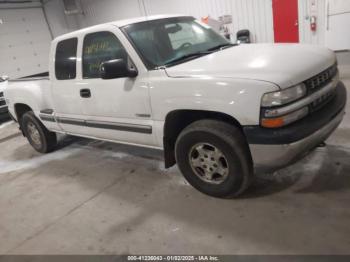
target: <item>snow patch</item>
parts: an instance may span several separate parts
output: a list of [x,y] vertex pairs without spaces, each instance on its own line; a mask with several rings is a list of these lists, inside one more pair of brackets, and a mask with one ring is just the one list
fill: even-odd
[[122,159],[128,157],[132,156],[130,155],[125,153],[117,152],[113,152],[105,150],[104,149],[104,153],[109,156],[115,158]]
[[158,169],[164,173],[171,173],[176,172],[177,168],[177,165],[175,165],[169,168],[165,168],[164,162],[162,161],[157,161],[158,163]]
[[36,157],[26,160],[22,160],[6,161],[0,160],[0,174],[27,169],[31,169],[36,168],[42,165],[51,161],[63,160],[64,159],[74,154],[75,154],[82,150],[79,148],[67,148],[69,149],[64,149],[56,152]]
[[2,129],[13,124],[14,122],[15,121],[11,121],[4,123],[0,125],[0,129]]

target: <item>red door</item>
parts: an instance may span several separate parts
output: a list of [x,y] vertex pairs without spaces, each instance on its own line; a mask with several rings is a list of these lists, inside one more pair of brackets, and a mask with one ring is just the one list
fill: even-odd
[[274,33],[274,38],[276,43],[298,43],[299,41],[298,13],[298,0],[273,0],[273,11]]

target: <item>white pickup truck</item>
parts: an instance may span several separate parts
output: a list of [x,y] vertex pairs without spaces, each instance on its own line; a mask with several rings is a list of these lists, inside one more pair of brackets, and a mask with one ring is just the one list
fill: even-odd
[[98,25],[61,36],[53,40],[50,55],[49,74],[45,77],[26,78],[10,82],[5,92],[10,112],[33,147],[42,154],[52,151],[56,144],[56,132],[90,138],[160,149],[164,151],[165,166],[170,167],[177,163],[188,182],[200,191],[212,196],[225,198],[239,196],[249,185],[255,172],[275,170],[292,163],[320,144],[335,130],[342,120],[346,101],[346,89],[338,76],[337,62],[334,52],[322,47],[293,44],[267,44],[233,45],[206,25],[189,16],[153,16]]

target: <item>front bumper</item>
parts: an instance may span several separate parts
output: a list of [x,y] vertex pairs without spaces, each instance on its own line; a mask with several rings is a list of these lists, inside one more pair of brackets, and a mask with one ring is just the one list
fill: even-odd
[[328,138],[338,126],[341,122],[345,113],[344,111],[346,103],[346,90],[344,85],[341,81],[336,88],[336,93],[334,99],[321,109],[302,120],[278,130],[261,128],[262,127],[247,127],[244,129],[247,137],[254,165],[256,172],[271,172],[291,164],[304,156]]

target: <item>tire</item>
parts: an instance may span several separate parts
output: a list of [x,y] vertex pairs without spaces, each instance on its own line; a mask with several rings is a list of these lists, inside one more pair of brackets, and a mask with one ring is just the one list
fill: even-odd
[[249,186],[253,179],[253,164],[249,148],[245,138],[241,131],[236,127],[221,121],[213,120],[200,120],[191,124],[181,132],[176,142],[175,149],[176,159],[180,170],[188,182],[199,191],[210,196],[222,198],[233,198],[238,196],[244,192]]
[[56,133],[49,131],[36,117],[32,111],[30,111],[25,113],[21,119],[21,127],[24,134],[27,138],[32,147],[37,151],[41,153],[47,153],[52,152],[55,148],[57,144],[57,138]]

